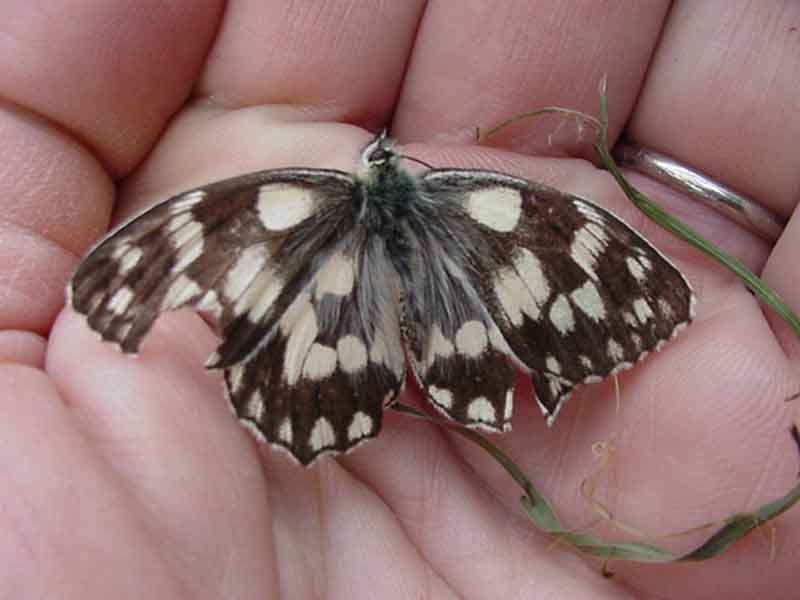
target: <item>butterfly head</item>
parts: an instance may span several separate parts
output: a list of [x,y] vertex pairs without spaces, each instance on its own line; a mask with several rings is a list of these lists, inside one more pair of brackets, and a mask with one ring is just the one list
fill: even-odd
[[377,167],[393,165],[397,162],[398,156],[393,150],[394,142],[388,137],[386,128],[373,139],[372,139],[364,149],[362,153],[362,160],[366,168],[369,169]]

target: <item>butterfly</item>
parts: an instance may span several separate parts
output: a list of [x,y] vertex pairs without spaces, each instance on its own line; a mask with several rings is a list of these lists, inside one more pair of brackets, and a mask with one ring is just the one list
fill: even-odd
[[648,242],[608,211],[585,200],[538,183],[492,171],[431,168],[415,174],[404,168],[391,140],[383,132],[365,146],[360,173],[306,168],[265,170],[205,185],[163,201],[115,229],[87,253],[68,284],[68,301],[105,340],[115,342],[125,353],[136,353],[158,315],[187,305],[212,316],[222,340],[206,367],[223,370],[226,393],[234,414],[260,440],[287,451],[304,466],[323,454],[346,451],[379,434],[384,408],[398,398],[410,373],[434,407],[459,424],[491,431],[507,431],[511,426],[516,368],[530,374],[536,400],[551,423],[576,385],[597,382],[630,366],[684,329],[693,318],[695,298],[684,276]]

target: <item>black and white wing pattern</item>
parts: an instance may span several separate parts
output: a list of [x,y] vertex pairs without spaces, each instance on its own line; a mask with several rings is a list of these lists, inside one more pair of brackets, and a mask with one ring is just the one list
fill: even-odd
[[[223,369],[229,401],[242,423],[263,440],[285,448],[302,463],[309,464],[321,452],[345,450],[379,433],[383,404],[394,398],[403,383],[404,357],[399,334],[396,281],[388,271],[375,272],[386,250],[379,243],[361,244],[353,229],[358,205],[352,201],[356,187],[352,176],[337,171],[292,169],[260,172],[216,183],[170,198],[116,229],[92,250],[77,268],[67,291],[70,303],[105,340],[116,342],[125,353],[137,353],[143,338],[160,313],[189,305],[214,316],[223,341],[207,366]],[[370,295],[357,283],[361,276],[371,279]]]
[[[597,382],[632,365],[684,329],[693,317],[695,299],[683,275],[644,239],[611,213],[582,199],[536,183],[496,173],[466,170],[431,170],[421,179],[420,193],[459,208],[461,213],[447,219],[451,229],[457,231],[463,256],[461,261],[468,284],[478,295],[489,335],[480,334],[488,349],[508,352],[509,357],[532,374],[533,387],[540,406],[551,423],[577,384]],[[446,216],[450,211],[436,211]]]
[[168,199],[118,228],[89,252],[74,274],[68,289],[69,302],[105,340],[116,342],[124,352],[135,354],[159,313],[189,305],[214,317],[222,341],[206,366],[223,370],[229,403],[241,422],[259,439],[286,450],[305,466],[324,453],[344,452],[379,433],[383,408],[401,392],[408,365],[433,405],[458,423],[499,432],[511,428],[516,365],[531,374],[536,398],[551,423],[575,385],[594,382],[630,366],[682,330],[693,318],[694,295],[683,276],[653,247],[612,214],[584,200],[525,180],[487,171],[432,170],[416,175],[403,170],[389,140],[380,134],[363,151],[364,169],[359,174],[305,168],[264,171],[211,184]]

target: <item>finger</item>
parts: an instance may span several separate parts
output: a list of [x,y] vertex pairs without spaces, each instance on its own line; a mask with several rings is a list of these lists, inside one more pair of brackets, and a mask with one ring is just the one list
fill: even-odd
[[198,317],[183,311],[161,318],[136,359],[122,354],[112,345],[100,343],[75,313],[64,312],[53,330],[46,365],[95,452],[106,462],[136,500],[148,530],[157,533],[162,556],[174,572],[183,575],[191,597],[245,597],[257,590],[269,590],[277,579],[275,573],[265,566],[273,564],[271,538],[264,534],[269,522],[269,503],[257,451],[225,406],[220,378],[209,375],[201,366],[216,341]]
[[358,152],[369,137],[360,129],[332,122],[350,123],[377,130],[384,126],[392,112],[421,9],[421,2],[377,3],[366,0],[349,3],[307,4],[276,1],[256,2],[243,0],[229,3],[197,88],[197,95],[209,101],[192,103],[170,125],[146,163],[127,183],[123,192],[124,216],[194,185],[252,171],[289,166],[330,167],[352,171]]
[[[637,93],[668,6],[666,2],[600,4],[572,1],[558,3],[518,1],[498,5],[471,1],[455,3],[429,3],[422,20],[394,122],[395,133],[404,139],[424,139],[457,135],[461,140],[472,141],[476,125],[491,126],[514,115],[548,105],[557,105],[596,114],[598,105],[598,85],[604,75],[608,75],[612,127],[618,127],[624,122]],[[499,135],[496,143],[528,153],[553,153],[547,146],[547,134],[553,130],[552,121],[545,124],[529,120]]]
[[[798,256],[800,256],[800,212],[795,208],[795,213],[788,222],[780,238],[776,244],[765,265],[762,275],[765,282],[775,290],[786,304],[796,315],[800,314],[800,282],[798,278]],[[800,360],[800,340],[797,332],[790,328],[785,322],[772,312],[768,311],[768,317],[782,347],[791,361],[795,364]],[[796,384],[800,390],[800,380]]]
[[[800,173],[795,148],[800,125],[784,116],[800,109],[800,85],[796,77],[799,38],[795,26],[800,10],[796,3],[775,3],[763,6],[724,2],[676,4],[665,29],[662,42],[654,55],[653,65],[631,119],[629,134],[637,143],[666,153],[738,191],[785,218],[797,207]],[[744,261],[753,271],[762,272],[766,280],[798,310],[796,283],[794,230],[790,224],[771,256],[772,247],[690,198],[676,203],[695,215],[689,222],[698,225],[699,232]],[[770,315],[785,350],[797,349],[796,336]],[[661,191],[659,197],[675,199],[679,194]],[[723,301],[711,299],[708,305],[725,306]],[[730,284],[736,286],[736,279],[729,274]],[[658,190],[659,186],[646,187],[650,190]]]
[[[63,597],[146,597],[182,598],[182,587],[165,563],[150,529],[142,526],[141,515],[132,504],[124,486],[102,458],[97,456],[76,427],[73,415],[66,409],[58,392],[42,372],[27,367],[0,365],[0,388],[14,392],[0,395],[0,467],[3,473],[2,510],[0,514],[0,559],[3,563],[3,588],[18,597],[42,597],[56,593]],[[98,577],[98,565],[102,565],[102,576]]]
[[63,303],[66,278],[74,263],[76,255],[97,236],[107,223],[111,194],[111,183],[92,157],[70,138],[51,128],[43,120],[20,114],[15,108],[0,109],[0,158],[8,174],[0,179],[0,211],[5,216],[0,222],[0,237],[3,241],[0,251],[0,329],[23,330],[45,335]]
[[464,464],[458,436],[445,436],[441,428],[389,411],[386,416],[386,429],[366,452],[356,452],[339,460],[343,465],[372,488],[379,490],[383,501],[403,526],[408,537],[440,579],[446,582],[457,597],[487,598],[514,595],[521,597],[619,598],[620,590],[566,546],[553,545],[548,538],[527,535],[511,515],[518,514],[519,489],[503,489],[508,495],[486,495],[486,473],[496,473],[507,483],[508,476],[484,455],[472,464]]
[[297,106],[294,117],[303,120],[324,120],[348,122],[376,130],[384,126],[392,110],[424,2],[418,1],[378,3],[367,0],[327,3],[287,3],[280,0],[238,0],[229,4],[216,41],[210,53],[199,91],[229,109],[256,105]]
[[708,174],[715,179],[754,198],[762,205],[788,217],[797,202],[796,192],[800,177],[795,149],[800,127],[796,120],[786,118],[800,109],[797,73],[799,37],[796,28],[800,6],[792,2],[761,4],[716,0],[711,2],[675,4],[672,10],[631,122],[630,131],[636,142],[669,153],[679,160]]
[[0,96],[24,109],[40,115],[55,126],[62,128],[84,144],[114,173],[124,173],[137,163],[149,148],[171,115],[183,102],[192,89],[193,82],[215,30],[223,3],[182,0],[168,5],[156,0],[124,0],[111,3],[99,0],[84,2],[59,2],[42,11],[37,5],[25,3],[4,3],[0,9],[0,28],[6,29],[0,43]]
[[10,330],[0,332],[0,363],[14,363],[39,368],[43,368],[46,343],[45,338],[29,332]]
[[[625,466],[614,472],[629,482],[623,492],[639,523],[658,518],[663,522],[675,518],[665,530],[686,528],[677,522],[691,514],[695,524],[714,517],[695,512],[696,498],[711,498],[705,506],[721,515],[757,506],[785,492],[796,477],[795,450],[788,432],[794,410],[784,401],[798,385],[795,370],[780,350],[757,304],[736,279],[709,260],[697,284],[700,301],[697,321],[680,343],[694,360],[676,365],[672,375],[649,380],[647,389],[623,380],[623,394],[636,401],[624,403],[622,432],[631,432],[619,455]],[[637,143],[659,150],[748,195],[769,208],[781,212],[789,188],[797,186],[796,173],[790,173],[784,156],[797,132],[776,116],[796,101],[795,58],[786,52],[787,34],[798,15],[787,4],[751,5],[742,2],[675,3],[634,113],[629,133]],[[735,556],[727,555],[713,564],[703,582],[672,568],[654,572],[620,565],[622,576],[636,577],[639,588],[654,594],[668,584],[675,594],[735,594],[754,580],[734,567]],[[743,259],[755,270],[762,268],[769,246],[694,201],[670,192],[657,195],[687,213],[703,234]],[[791,576],[789,561],[769,565],[770,579],[758,579],[758,595],[779,595]],[[759,564],[767,559],[747,542],[737,551]],[[657,473],[651,478],[637,490],[638,473]],[[785,525],[790,533],[796,530],[798,521],[792,518]],[[670,390],[649,387],[669,381]],[[661,449],[648,458],[646,447]],[[732,465],[728,472],[720,464]]]
[[[4,172],[0,186],[0,239],[0,328],[46,334],[63,302],[63,287],[76,259],[107,225],[113,199],[111,176],[127,171],[140,160],[173,112],[189,92],[195,73],[215,26],[213,4],[185,2],[185,9],[169,11],[162,2],[59,2],[43,11],[29,3],[3,3],[0,9],[0,92],[5,101],[0,108],[0,156]],[[165,69],[153,69],[154,62],[168,55],[170,75],[164,78]],[[6,357],[16,350],[0,339]]]

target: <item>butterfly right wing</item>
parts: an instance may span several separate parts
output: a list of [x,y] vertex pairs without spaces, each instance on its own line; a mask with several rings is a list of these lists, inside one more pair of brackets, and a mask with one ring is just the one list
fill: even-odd
[[[686,279],[658,250],[613,214],[585,200],[536,183],[498,173],[483,171],[446,169],[427,172],[422,181],[423,193],[441,203],[437,213],[447,222],[453,257],[460,248],[460,266],[502,335],[509,356],[531,371],[536,398],[551,423],[577,384],[596,382],[631,366],[683,330],[693,319],[695,298]],[[504,344],[493,344],[499,350]]]

